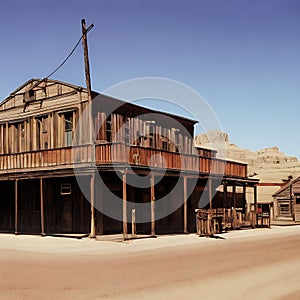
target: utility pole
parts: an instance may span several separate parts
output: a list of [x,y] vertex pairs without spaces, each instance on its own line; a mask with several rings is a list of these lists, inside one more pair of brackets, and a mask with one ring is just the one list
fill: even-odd
[[[91,156],[91,163],[93,164],[95,157],[95,144],[93,138],[93,122],[92,99],[92,93],[91,86],[90,71],[88,51],[87,34],[93,27],[95,25],[91,24],[87,29],[85,19],[81,19],[82,31],[82,42],[84,50],[85,74],[86,78],[86,82],[88,97],[88,127],[89,143],[92,147]],[[90,189],[91,207],[91,223],[90,238],[96,238],[95,223],[95,206],[94,208],[95,202],[95,172],[93,171],[91,175]]]

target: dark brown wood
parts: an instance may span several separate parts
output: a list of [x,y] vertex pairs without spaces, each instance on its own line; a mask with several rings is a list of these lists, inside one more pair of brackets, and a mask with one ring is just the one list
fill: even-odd
[[91,84],[90,73],[89,56],[88,51],[87,34],[85,18],[81,20],[82,30],[82,40],[84,51],[85,72],[86,78],[86,83],[88,95],[88,99],[91,104],[92,99],[91,92]]
[[208,180],[208,191],[209,203],[209,207],[212,212],[213,205],[212,207],[212,180],[210,177]]
[[94,238],[96,237],[95,222],[95,175],[94,172],[91,176],[90,188],[90,192],[91,200],[90,198],[91,204],[91,223],[90,238]]
[[40,181],[40,204],[41,220],[41,235],[44,236],[45,234],[45,230],[44,213],[44,203],[43,186],[43,179],[41,176]]
[[232,190],[233,204],[233,208],[236,208],[236,182],[234,181],[232,186]]
[[151,180],[151,198],[151,236],[155,236],[155,189],[154,176],[152,175],[150,180]]
[[15,182],[15,234],[18,234],[18,179],[16,179]]
[[255,184],[253,188],[254,190],[254,212],[255,226],[259,225],[258,224],[257,213],[257,187]]
[[126,240],[128,239],[127,222],[127,182],[126,173],[124,173],[123,176],[122,180],[123,184],[123,236],[124,240]]
[[227,208],[227,184],[226,179],[223,183],[223,208]]
[[188,232],[187,223],[188,225],[188,219],[187,221],[188,216],[187,201],[188,201],[187,192],[187,178],[188,177],[184,176],[183,187],[184,206],[184,233],[187,234]]

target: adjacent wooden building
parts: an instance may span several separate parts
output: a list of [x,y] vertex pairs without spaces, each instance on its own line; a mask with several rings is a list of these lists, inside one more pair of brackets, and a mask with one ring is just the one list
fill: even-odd
[[[209,149],[195,148],[193,142],[193,133],[195,121],[181,117],[155,111],[93,92],[92,98],[97,99],[97,103],[89,114],[86,122],[98,130],[93,136],[87,127],[80,125],[80,119],[88,105],[88,96],[86,88],[54,80],[31,79],[15,90],[0,105],[0,232],[49,234],[60,233],[87,233],[96,234],[123,233],[125,237],[130,231],[131,211],[128,211],[126,203],[150,203],[149,222],[136,224],[137,233],[155,234],[181,232],[195,232],[195,209],[199,208],[199,198],[206,191],[210,206],[235,207],[237,202],[244,211],[246,202],[246,188],[254,188],[256,196],[256,181],[247,178],[247,164],[216,158],[216,152]],[[110,197],[94,183],[96,175],[101,177],[110,191],[124,201],[114,208],[118,218],[112,218],[95,209],[96,204],[104,207],[110,205]],[[159,220],[154,220],[158,213],[155,201],[166,196],[168,200],[166,205],[171,206],[182,200],[183,204],[169,215]],[[143,176],[151,175],[149,188],[139,188],[128,184],[130,178],[136,174]],[[217,188],[216,181],[223,185],[223,195],[218,194],[216,200],[212,201],[212,190]],[[74,172],[87,187],[85,193],[79,188]],[[243,187],[242,198],[236,198],[236,187]],[[169,193],[174,187],[177,192],[168,197]],[[161,180],[156,184],[156,176],[162,176]],[[228,186],[231,190],[231,194],[226,192]],[[140,212],[136,210],[137,218]]]
[[277,191],[273,194],[275,213],[275,218],[291,218],[295,221],[300,223],[300,177],[295,179],[288,182],[284,185]]

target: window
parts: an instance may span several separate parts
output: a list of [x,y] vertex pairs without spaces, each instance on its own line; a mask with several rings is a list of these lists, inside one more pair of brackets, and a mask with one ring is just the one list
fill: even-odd
[[72,146],[73,142],[73,112],[69,112],[64,114],[65,128],[65,146],[67,147]]
[[169,146],[168,148],[168,142],[163,141],[162,144],[162,150],[167,151],[168,151]]
[[146,121],[146,124],[148,128],[147,129],[147,133],[145,133],[145,137],[149,139],[148,142],[148,147],[153,148],[154,148],[154,143],[155,127],[155,121]]
[[67,183],[63,183],[62,185],[61,183],[60,194],[63,195],[71,195],[72,191],[71,186],[71,184]]
[[49,134],[48,130],[49,120],[48,115],[44,115],[46,116],[43,116],[36,118],[37,122],[37,128],[36,132],[37,140],[37,149],[48,149],[48,140]]
[[161,138],[162,148],[163,151],[169,151],[169,139],[166,137],[162,136]]
[[125,127],[125,131],[124,129],[125,133],[125,144],[128,145],[130,144],[130,132],[128,127]]
[[27,102],[34,101],[36,97],[35,92],[34,90],[30,90],[26,92],[25,91],[24,98],[24,102]]
[[[25,143],[26,142],[25,137],[25,121],[20,122],[20,121],[17,123],[10,123],[8,129],[9,127],[8,138],[8,153],[16,153],[25,151],[26,146]],[[6,138],[6,132],[4,132],[3,138]]]
[[111,115],[109,115],[106,120],[106,138],[107,142],[112,142],[112,128]]
[[149,147],[152,148],[154,147],[154,135],[155,129],[154,124],[149,124]]
[[174,129],[174,138],[175,148],[175,152],[179,152],[180,148],[179,137],[179,129]]
[[142,146],[143,141],[143,137],[137,129],[136,134],[136,136],[137,138],[135,142],[137,146]]

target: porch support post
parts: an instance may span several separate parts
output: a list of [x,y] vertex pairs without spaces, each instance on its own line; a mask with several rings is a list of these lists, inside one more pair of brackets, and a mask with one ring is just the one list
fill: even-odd
[[244,203],[243,211],[246,215],[247,212],[247,204],[246,193],[247,189],[246,189],[247,187],[245,182],[243,185],[243,202],[244,200],[243,205]]
[[18,179],[16,179],[15,182],[15,234],[18,234]]
[[227,228],[227,223],[228,219],[227,214],[227,201],[228,203],[227,198],[227,182],[225,179],[223,182],[223,215],[224,227]]
[[223,208],[226,209],[227,207],[227,183],[225,180],[223,183]]
[[237,225],[237,220],[236,203],[236,181],[234,181],[232,187],[232,194],[233,202],[232,219],[232,229],[236,229]]
[[255,218],[255,226],[259,225],[258,224],[257,213],[257,187],[258,186],[254,185],[254,202]]
[[208,180],[208,193],[209,201],[210,213],[212,214],[213,203],[212,202],[212,180],[210,177]]
[[233,182],[232,191],[233,203],[233,207],[236,208],[236,182],[235,181]]
[[41,235],[43,236],[45,235],[44,220],[44,207],[43,190],[43,179],[44,178],[40,177],[40,205],[41,221]]
[[128,239],[127,224],[127,188],[126,177],[126,173],[124,173],[123,176],[123,236],[124,240],[126,240]]
[[95,224],[95,207],[94,209],[95,201],[95,175],[93,172],[91,176],[90,187],[91,205],[91,221],[90,238],[94,238],[96,237]]
[[154,176],[152,174],[150,181],[151,179],[151,236],[155,236],[155,190],[154,186],[155,186],[154,180]]
[[188,202],[187,195],[187,178],[188,177],[184,176],[183,189],[184,205],[184,233],[186,234],[188,233],[187,222],[187,200]]
[[209,206],[210,208],[209,219],[207,223],[207,231],[208,235],[213,235],[214,233],[213,222],[212,220],[213,216],[213,212],[212,193],[212,180],[210,177],[208,180],[208,188]]

